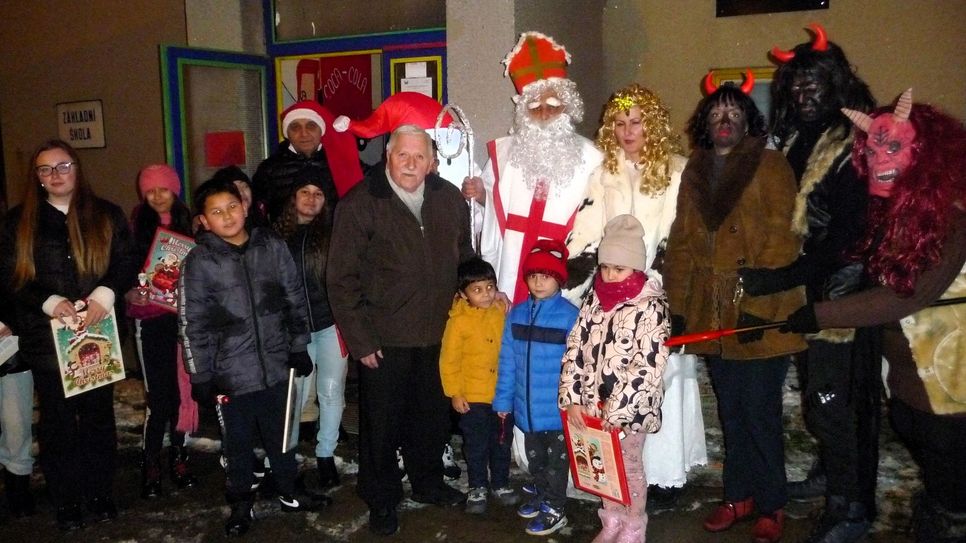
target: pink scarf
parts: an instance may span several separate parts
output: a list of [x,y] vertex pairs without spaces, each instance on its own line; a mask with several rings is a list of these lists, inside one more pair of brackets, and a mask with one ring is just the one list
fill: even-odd
[[645,272],[636,269],[629,277],[622,281],[611,283],[605,283],[602,278],[599,272],[596,274],[593,287],[604,311],[609,311],[619,304],[635,297],[642,291],[647,281],[647,276]]

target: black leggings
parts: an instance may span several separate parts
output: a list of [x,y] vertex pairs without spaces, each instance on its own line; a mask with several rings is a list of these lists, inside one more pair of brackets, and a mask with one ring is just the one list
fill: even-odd
[[177,373],[178,328],[176,315],[171,314],[148,319],[136,321],[136,335],[137,349],[143,373],[147,404],[143,433],[143,449],[146,455],[151,456],[159,454],[162,447],[165,431],[170,428],[172,446],[184,446],[185,434],[176,431],[180,405],[180,396]]

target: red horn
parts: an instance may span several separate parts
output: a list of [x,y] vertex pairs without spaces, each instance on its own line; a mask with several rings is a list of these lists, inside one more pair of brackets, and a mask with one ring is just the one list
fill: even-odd
[[743,93],[747,95],[750,95],[754,87],[755,79],[751,69],[746,69],[745,74],[745,79],[740,88]]
[[709,71],[705,78],[703,84],[706,95],[711,95],[717,90],[717,86],[713,82],[713,70],[709,70]]
[[777,45],[772,48],[771,53],[772,57],[778,61],[783,64],[788,62],[794,59],[795,55],[794,51],[787,51],[779,49]]
[[828,42],[826,32],[820,24],[816,23],[812,23],[808,26],[815,34],[812,45],[812,50],[823,52],[828,50]]

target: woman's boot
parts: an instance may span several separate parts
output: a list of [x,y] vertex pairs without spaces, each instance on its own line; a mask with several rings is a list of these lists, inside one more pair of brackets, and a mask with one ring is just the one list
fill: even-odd
[[647,515],[645,513],[642,517],[633,517],[629,515],[624,515],[623,527],[614,543],[645,543],[645,535],[647,519]]
[[33,497],[30,491],[30,475],[18,475],[14,474],[9,471],[5,471],[5,485],[9,508],[13,516],[18,518],[33,515],[35,511],[35,505]]
[[598,535],[593,539],[592,543],[614,543],[621,530],[622,526],[623,515],[617,511],[607,510],[602,508],[597,511],[602,523],[602,529]]
[[340,484],[340,478],[334,461],[334,457],[317,457],[317,464],[319,475],[319,485],[320,489],[325,489],[336,486]]
[[160,456],[157,454],[152,454],[144,453],[142,458],[141,473],[141,498],[148,499],[159,497],[162,493],[161,476],[161,469]]
[[193,487],[197,485],[197,480],[191,473],[188,467],[188,453],[186,447],[171,446],[169,449],[169,470],[172,481],[178,489],[183,489]]

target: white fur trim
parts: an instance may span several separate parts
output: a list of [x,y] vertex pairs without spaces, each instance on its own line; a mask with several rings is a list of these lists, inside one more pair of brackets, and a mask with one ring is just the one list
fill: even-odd
[[[793,232],[803,236],[808,235],[807,206],[808,196],[830,171],[834,162],[847,146],[851,145],[853,138],[851,131],[845,139],[839,139],[842,134],[840,129],[833,132],[825,131],[816,143],[808,159],[805,171],[799,183],[799,191],[796,197],[791,226]],[[795,140],[794,136],[786,144],[784,150],[786,154]],[[847,155],[838,167],[842,167],[850,159]]]
[[297,108],[288,112],[283,119],[282,124],[282,133],[287,136],[287,129],[292,122],[297,119],[308,119],[314,121],[322,130],[322,134],[325,134],[326,124],[318,112],[307,108]]

